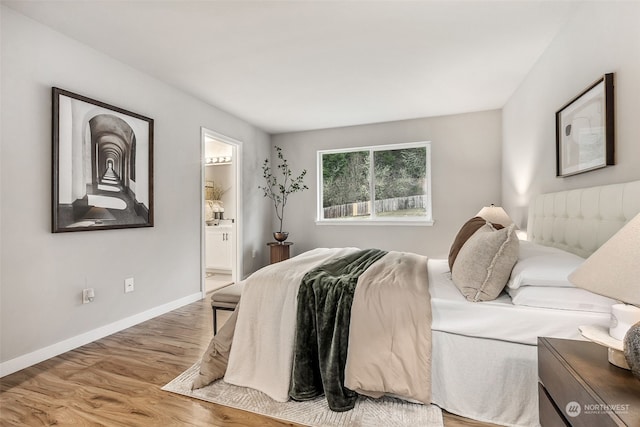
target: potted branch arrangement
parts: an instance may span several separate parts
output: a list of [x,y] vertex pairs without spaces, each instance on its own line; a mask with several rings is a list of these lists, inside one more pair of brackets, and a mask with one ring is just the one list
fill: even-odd
[[277,157],[279,162],[276,166],[277,170],[273,170],[270,165],[269,159],[266,158],[262,166],[263,176],[266,182],[266,186],[259,186],[258,188],[264,190],[264,197],[270,198],[273,202],[276,215],[279,220],[279,230],[273,233],[274,239],[282,244],[287,238],[289,233],[283,230],[284,210],[290,194],[308,189],[304,182],[304,178],[307,172],[305,168],[296,178],[292,177],[292,172],[287,161],[284,157],[281,148],[276,146]]

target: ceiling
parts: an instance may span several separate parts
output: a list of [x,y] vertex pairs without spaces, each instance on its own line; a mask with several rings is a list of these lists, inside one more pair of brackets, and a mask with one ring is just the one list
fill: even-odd
[[132,1],[84,1],[72,0],[20,1],[2,0],[3,4],[164,82],[245,120],[270,133],[279,133],[435,116],[501,108],[581,2],[575,1],[427,1],[293,1]]

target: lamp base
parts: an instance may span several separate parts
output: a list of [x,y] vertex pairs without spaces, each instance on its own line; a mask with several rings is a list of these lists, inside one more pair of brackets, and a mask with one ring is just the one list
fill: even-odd
[[580,326],[579,330],[582,335],[589,340],[608,348],[608,361],[613,365],[627,370],[631,369],[625,358],[623,342],[614,338],[609,335],[609,331],[605,328],[601,326],[591,325],[586,326]]
[[624,352],[610,347],[608,347],[608,359],[609,363],[626,370],[631,370],[631,369],[625,358]]

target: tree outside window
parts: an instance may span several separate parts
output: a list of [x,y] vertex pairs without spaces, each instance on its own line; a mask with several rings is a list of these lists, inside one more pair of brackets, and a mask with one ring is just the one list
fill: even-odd
[[318,220],[327,222],[344,220],[355,221],[431,221],[430,178],[430,143],[426,142],[413,143],[340,150],[330,150],[318,152],[319,168],[321,172]]

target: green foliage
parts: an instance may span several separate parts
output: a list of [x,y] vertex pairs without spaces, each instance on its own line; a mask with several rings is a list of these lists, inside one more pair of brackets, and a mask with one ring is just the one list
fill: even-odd
[[369,190],[369,151],[361,151],[359,152],[351,152],[324,154],[322,159],[323,165],[323,207],[333,206],[350,203],[367,201],[370,199]]
[[[422,147],[393,150],[374,151],[374,167],[376,200],[411,196],[424,194],[424,186],[426,175],[426,148]],[[322,159],[323,187],[323,207],[368,201],[371,199],[369,177],[370,160],[369,151],[353,151],[351,152],[331,153],[323,154]]]
[[279,220],[280,224],[279,232],[282,232],[282,227],[284,216],[284,210],[290,194],[308,189],[304,182],[304,178],[307,172],[305,168],[296,178],[292,178],[292,172],[287,161],[284,157],[281,148],[276,146],[277,157],[279,162],[276,166],[277,170],[272,170],[269,159],[265,159],[262,166],[263,174],[266,184],[265,186],[259,186],[258,188],[263,190],[264,196],[269,198],[273,201],[276,215]]
[[419,195],[424,193],[423,185],[426,174],[426,148],[422,147],[412,148],[394,150],[377,151],[374,153],[375,183],[376,200],[391,198]]

